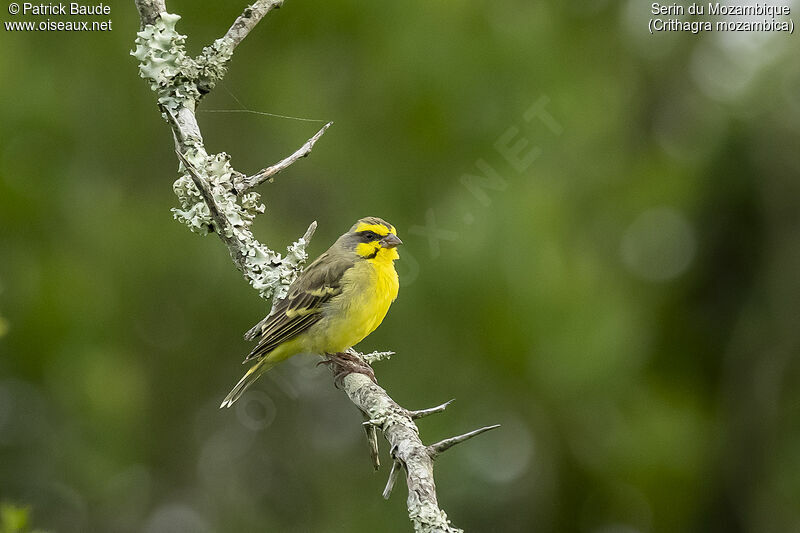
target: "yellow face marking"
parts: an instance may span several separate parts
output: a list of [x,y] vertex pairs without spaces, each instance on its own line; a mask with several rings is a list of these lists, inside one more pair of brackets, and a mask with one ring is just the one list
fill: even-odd
[[356,253],[363,257],[369,257],[376,253],[375,252],[381,248],[377,243],[377,241],[370,243],[361,243],[357,244],[356,249]]
[[399,259],[399,254],[397,248],[384,249],[382,248],[375,257],[368,259],[369,262],[379,266],[383,266],[391,263],[395,260]]
[[371,231],[383,237],[384,236],[388,235],[388,233],[396,233],[394,226],[389,229],[385,226],[381,224],[374,224],[360,223],[354,232]]
[[366,258],[371,262],[390,262],[400,258],[396,248],[383,248],[376,242],[373,243],[359,243],[356,247],[356,251],[361,257]]
[[396,236],[396,230],[394,226],[386,226],[382,224],[371,224],[364,222],[360,222],[354,231],[355,233],[366,232],[368,231],[376,234],[379,237],[373,241],[366,243],[358,243],[355,250],[358,255],[371,261],[378,259],[391,261],[398,258],[397,250],[393,249],[383,249],[380,243],[381,239],[391,234]]

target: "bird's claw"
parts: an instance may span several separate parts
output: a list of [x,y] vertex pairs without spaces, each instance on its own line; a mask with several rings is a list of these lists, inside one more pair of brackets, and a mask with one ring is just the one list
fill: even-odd
[[325,354],[324,359],[317,364],[326,364],[331,370],[334,375],[334,381],[337,388],[342,388],[342,382],[345,377],[352,373],[360,373],[370,378],[377,385],[377,381],[374,372],[371,367],[354,352],[341,352],[330,354]]

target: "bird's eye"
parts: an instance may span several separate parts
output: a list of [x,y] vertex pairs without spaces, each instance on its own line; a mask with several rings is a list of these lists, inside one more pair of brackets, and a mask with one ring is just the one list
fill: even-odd
[[374,232],[370,231],[368,231],[364,233],[364,239],[368,242],[374,241],[377,236]]

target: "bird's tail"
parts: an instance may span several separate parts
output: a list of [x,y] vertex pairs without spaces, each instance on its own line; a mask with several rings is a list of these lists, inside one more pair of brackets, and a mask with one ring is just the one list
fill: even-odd
[[263,358],[250,368],[247,372],[233,388],[220,405],[220,408],[230,407],[239,399],[249,386],[253,384],[261,375],[273,367],[277,363],[271,362],[266,358]]

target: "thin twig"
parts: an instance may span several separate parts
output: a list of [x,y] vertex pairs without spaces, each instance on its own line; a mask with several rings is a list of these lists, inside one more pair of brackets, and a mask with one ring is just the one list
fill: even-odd
[[243,10],[243,13],[237,17],[237,18],[228,30],[223,38],[227,40],[231,43],[232,50],[242,42],[249,33],[261,20],[271,10],[280,8],[283,4],[283,0],[258,0]]
[[316,143],[334,122],[329,122],[324,126],[302,146],[292,154],[279,162],[269,167],[263,169],[251,176],[244,178],[239,192],[243,192],[259,185],[290,166],[299,160],[308,156]]
[[443,440],[429,446],[428,447],[429,453],[432,458],[434,458],[440,454],[453,446],[476,436],[480,434],[501,427],[498,423],[497,425],[488,426],[474,430],[470,432]]

